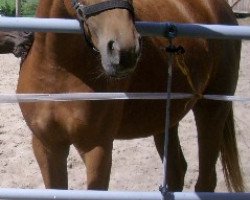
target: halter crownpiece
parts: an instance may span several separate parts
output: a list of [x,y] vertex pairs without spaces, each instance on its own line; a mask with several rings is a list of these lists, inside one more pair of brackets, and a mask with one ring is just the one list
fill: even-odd
[[87,18],[95,15],[108,10],[117,9],[125,9],[129,11],[134,15],[134,9],[132,4],[127,1],[123,0],[111,0],[95,4],[87,6],[84,5],[78,2],[78,0],[72,0],[72,4],[75,9],[76,9],[78,17],[82,20],[84,20]]

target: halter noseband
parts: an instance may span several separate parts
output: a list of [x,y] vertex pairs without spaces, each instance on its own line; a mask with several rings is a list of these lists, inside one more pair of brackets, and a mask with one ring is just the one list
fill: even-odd
[[[72,0],[72,5],[75,9],[77,14],[78,20],[82,21],[84,24],[88,17],[90,17],[109,10],[116,9],[125,9],[129,11],[133,16],[134,18],[134,9],[132,4],[125,0],[110,0],[95,4],[87,6],[82,4],[77,1],[79,0]],[[86,41],[88,45],[94,49],[96,51],[98,51],[94,46],[92,42],[87,36],[85,32],[84,26],[82,26],[83,33]]]

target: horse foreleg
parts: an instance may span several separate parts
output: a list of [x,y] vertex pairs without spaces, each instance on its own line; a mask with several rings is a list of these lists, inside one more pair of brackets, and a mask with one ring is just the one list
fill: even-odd
[[110,176],[112,161],[112,142],[107,144],[103,144],[105,143],[93,145],[86,150],[86,145],[75,145],[85,163],[87,172],[87,189],[92,190],[107,190],[109,185]]
[[[183,189],[184,183],[184,179],[187,168],[187,164],[184,157],[180,144],[178,134],[178,125],[176,125],[169,130],[169,135],[168,156],[168,180],[169,190],[172,191],[182,191]],[[164,149],[164,134],[157,134],[159,135],[154,135],[155,144],[158,152],[161,158],[162,159],[163,159]]]
[[69,151],[69,146],[67,145],[56,145],[58,144],[50,145],[47,144],[45,146],[42,141],[34,135],[33,136],[32,141],[34,154],[37,160],[43,177],[44,183],[46,188],[61,189],[67,189],[68,187],[67,166],[67,158]]
[[223,130],[225,123],[226,118],[229,112],[230,107],[228,103],[215,101],[203,100],[196,104],[193,110],[196,122],[198,134],[199,154],[199,175],[198,180],[194,189],[199,192],[213,192],[215,189],[217,180],[216,175],[216,163],[218,158],[223,134]]

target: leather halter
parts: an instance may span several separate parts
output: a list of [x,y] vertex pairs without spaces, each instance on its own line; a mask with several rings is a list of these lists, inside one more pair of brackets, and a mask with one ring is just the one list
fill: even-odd
[[110,0],[95,4],[87,6],[82,4],[83,3],[79,3],[78,0],[72,0],[72,5],[75,9],[77,14],[78,20],[82,22],[81,24],[84,36],[87,43],[92,49],[98,52],[99,52],[94,46],[94,45],[90,39],[90,38],[87,37],[85,30],[84,25],[83,25],[89,17],[97,15],[100,13],[110,10],[115,9],[125,9],[129,11],[133,16],[134,18],[134,9],[132,4],[125,0]]

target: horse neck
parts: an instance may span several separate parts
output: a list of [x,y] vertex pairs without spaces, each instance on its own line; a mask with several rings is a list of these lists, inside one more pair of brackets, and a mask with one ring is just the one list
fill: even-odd
[[[65,5],[66,5],[63,0],[52,0],[54,1],[48,0],[40,0],[37,8],[36,15],[38,17],[45,17],[58,18],[62,18],[62,17],[66,18],[70,18],[70,15],[72,15],[72,13],[69,13]],[[71,12],[73,12],[73,9],[71,9]]]
[[[85,58],[89,60],[93,57],[92,53],[89,48],[86,44],[83,35],[79,34],[69,34],[47,33],[37,33],[35,36],[35,41],[34,45],[38,45],[39,49],[44,48],[43,51],[47,58],[50,57],[56,62],[65,62],[70,55],[70,59],[79,60],[83,62]],[[74,14],[74,9],[72,8],[69,0],[64,1],[62,0],[41,0],[38,6],[36,16],[44,18],[72,18]],[[71,13],[68,13],[70,9]],[[66,3],[68,8],[66,8]]]

